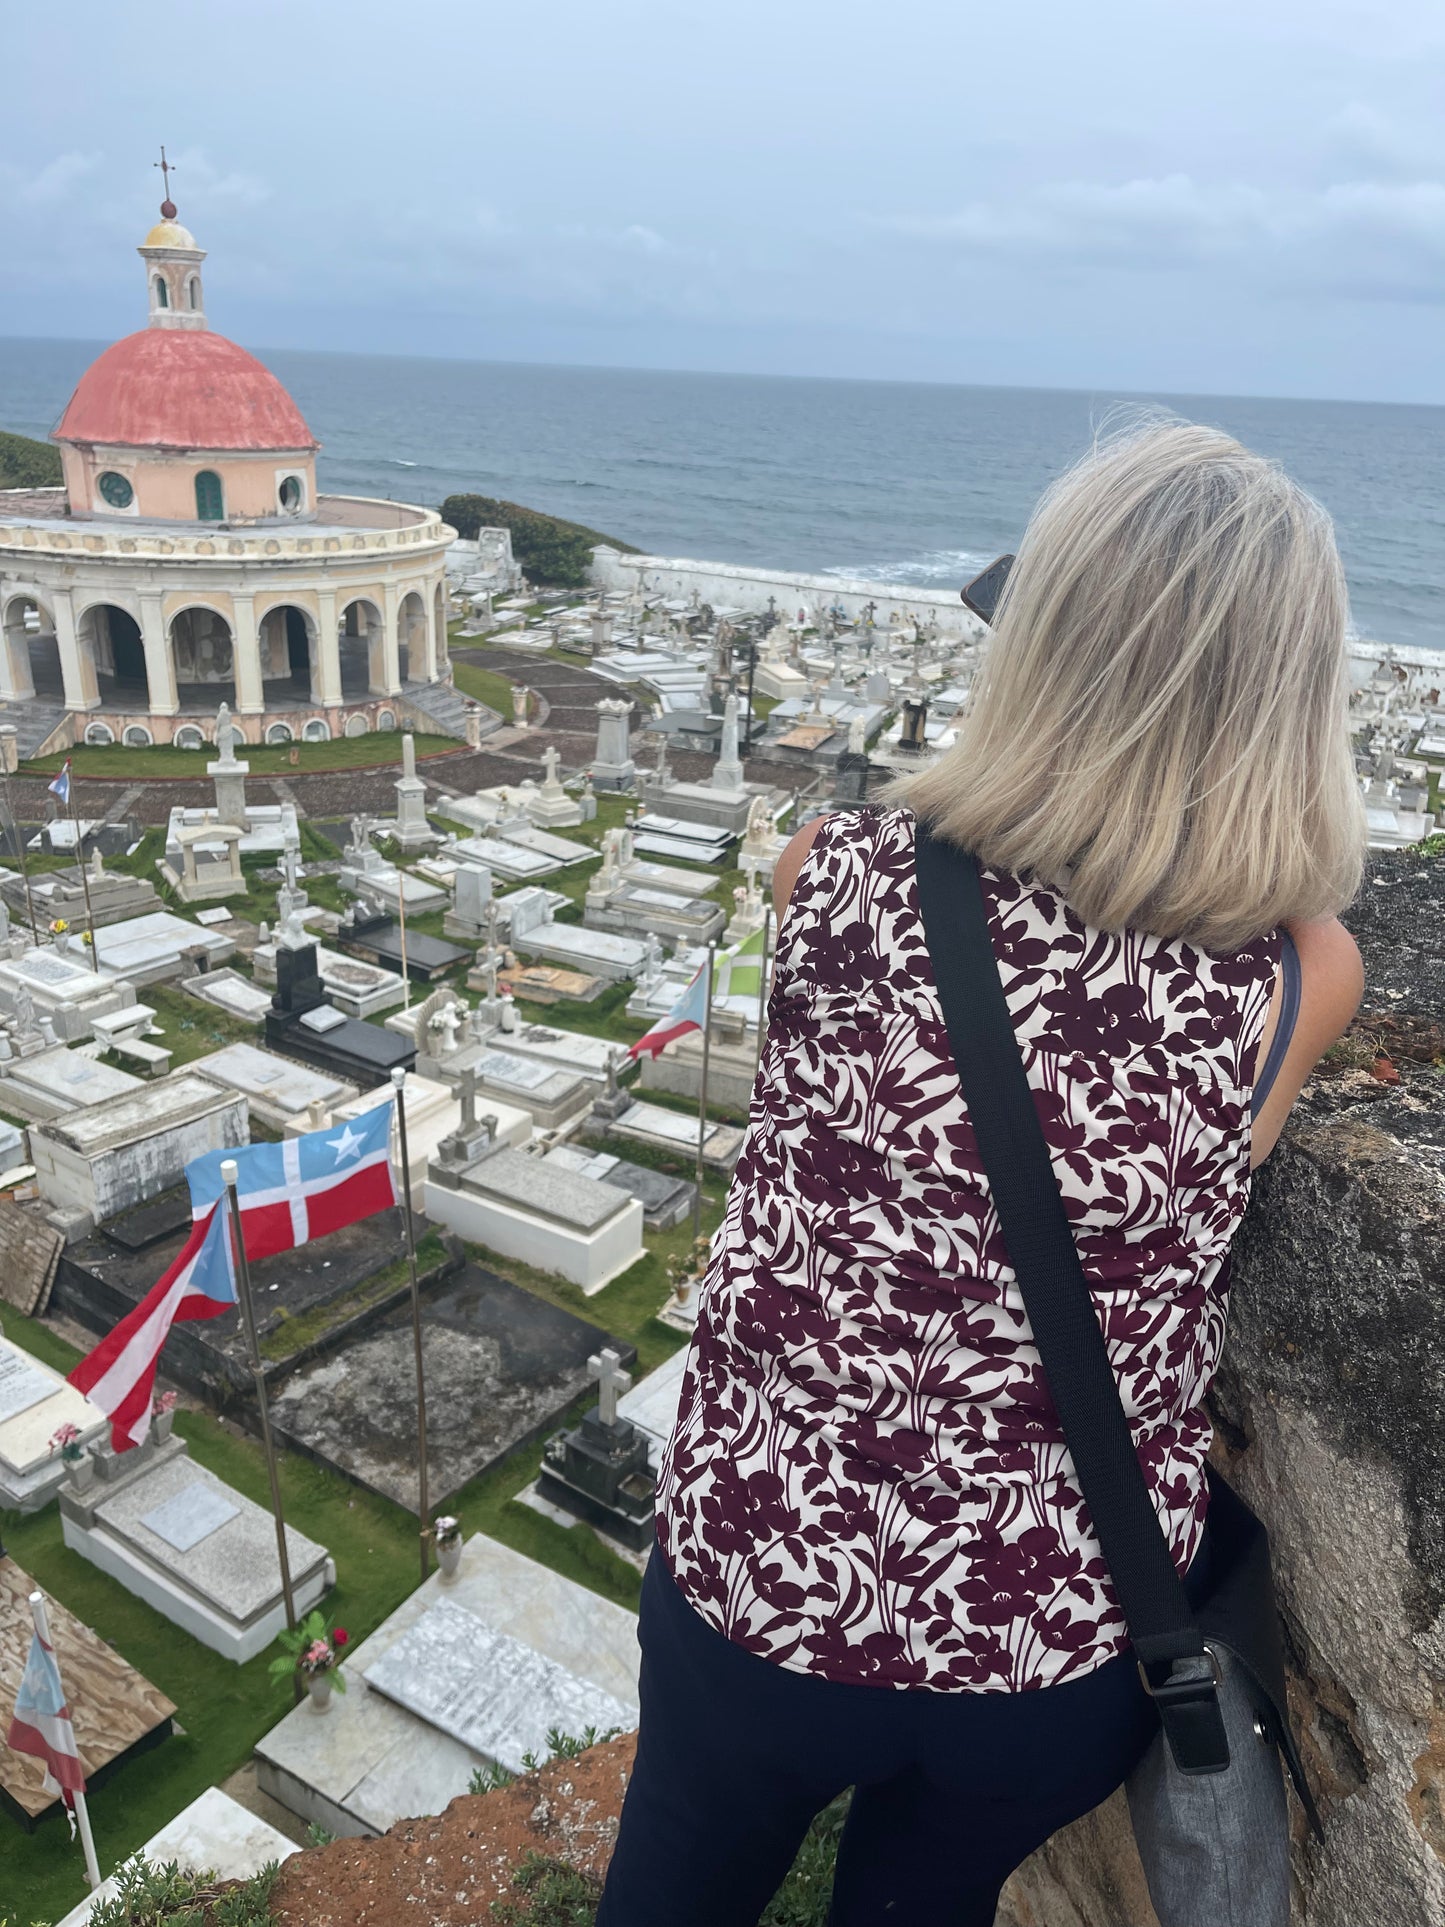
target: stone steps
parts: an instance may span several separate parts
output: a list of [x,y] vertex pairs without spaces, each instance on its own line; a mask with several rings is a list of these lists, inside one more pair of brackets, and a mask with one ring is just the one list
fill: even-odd
[[69,713],[64,705],[47,703],[34,699],[0,701],[0,725],[13,726],[17,733],[17,750],[20,761],[29,760],[39,753],[50,737],[67,722]]
[[501,718],[484,705],[474,703],[449,684],[406,683],[401,691],[406,702],[433,725],[435,732],[466,740],[466,718],[474,708],[480,710],[482,721],[482,735],[487,735],[501,726]]

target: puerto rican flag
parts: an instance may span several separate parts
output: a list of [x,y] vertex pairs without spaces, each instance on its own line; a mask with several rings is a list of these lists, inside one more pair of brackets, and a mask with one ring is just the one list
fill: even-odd
[[48,790],[59,798],[62,803],[68,806],[70,799],[71,777],[71,758],[66,758],[60,771],[48,786]]
[[59,1794],[70,1809],[77,1793],[85,1793],[85,1782],[72,1723],[54,1651],[36,1629],[17,1695],[14,1714],[6,1735],[6,1744],[13,1750],[42,1759],[47,1770],[42,1789],[49,1794]]
[[69,1375],[69,1381],[112,1419],[112,1447],[119,1453],[143,1442],[148,1429],[158,1358],[173,1323],[211,1319],[222,1315],[238,1304],[231,1242],[224,1211],[213,1208],[197,1222],[179,1256],[147,1295]]
[[646,1053],[655,1059],[666,1045],[689,1032],[702,1030],[705,1022],[709,992],[709,960],[702,964],[669,1013],[651,1028],[629,1048],[629,1055],[634,1058]]
[[394,1108],[390,1099],[357,1118],[288,1140],[208,1153],[185,1166],[197,1220],[223,1198],[220,1164],[231,1158],[237,1163],[237,1189],[247,1258],[251,1261],[291,1249],[393,1206],[399,1201],[388,1151]]

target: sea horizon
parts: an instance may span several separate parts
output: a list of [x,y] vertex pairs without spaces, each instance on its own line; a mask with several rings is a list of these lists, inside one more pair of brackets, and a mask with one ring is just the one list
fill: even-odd
[[[996,554],[1016,547],[1033,501],[1111,416],[1158,408],[1213,423],[1276,460],[1322,500],[1334,518],[1351,588],[1354,632],[1376,641],[1445,650],[1445,481],[1438,455],[1445,403],[901,380],[889,377],[774,374],[256,346],[252,351],[288,386],[322,446],[317,472],[323,488],[437,505],[453,492],[490,495],[563,516],[649,552],[807,573],[859,576],[898,587],[959,585]],[[0,336],[0,428],[45,439],[77,380],[107,342],[96,336]]]

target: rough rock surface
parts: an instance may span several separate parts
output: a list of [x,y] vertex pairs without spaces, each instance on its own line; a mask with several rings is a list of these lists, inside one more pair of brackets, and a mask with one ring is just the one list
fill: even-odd
[[559,1859],[582,1871],[602,1874],[610,1855],[634,1750],[634,1736],[625,1736],[569,1760],[560,1760],[489,1794],[457,1798],[440,1816],[403,1822],[378,1839],[341,1839],[324,1848],[296,1855],[285,1863],[272,1901],[276,1927],[391,1927],[404,1920],[429,1927],[479,1927],[492,1919],[491,1901],[514,1894],[511,1874],[529,1851]]
[[[1413,851],[1371,856],[1362,897],[1347,919],[1360,942],[1368,980],[1359,1019],[1301,1098],[1279,1147],[1262,1169],[1236,1248],[1230,1338],[1214,1397],[1219,1462],[1269,1526],[1292,1659],[1292,1692],[1307,1766],[1326,1820],[1323,1849],[1296,1828],[1294,1916],[1300,1927],[1392,1927],[1445,1920],[1445,1070],[1445,862]],[[1041,1851],[1011,1884],[999,1927],[1154,1927],[1122,1800],[1115,1800]]]

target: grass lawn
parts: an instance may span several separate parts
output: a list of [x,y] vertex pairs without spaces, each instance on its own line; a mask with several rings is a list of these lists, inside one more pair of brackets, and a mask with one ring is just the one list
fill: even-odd
[[[500,673],[454,658],[452,666],[455,686],[464,694],[483,703],[501,715],[510,724],[513,714],[513,681]],[[465,638],[456,643],[458,647],[474,646],[477,639]]]
[[[401,731],[389,731],[312,743],[241,746],[240,753],[254,775],[268,775],[401,765]],[[169,778],[206,782],[206,765],[215,759],[215,749],[185,750],[162,744],[137,749],[118,745],[78,745],[69,752],[74,778],[125,780]],[[415,739],[418,759],[465,750],[465,746],[452,737],[418,733]],[[20,763],[17,773],[22,776],[51,776],[61,768],[65,752]]]

